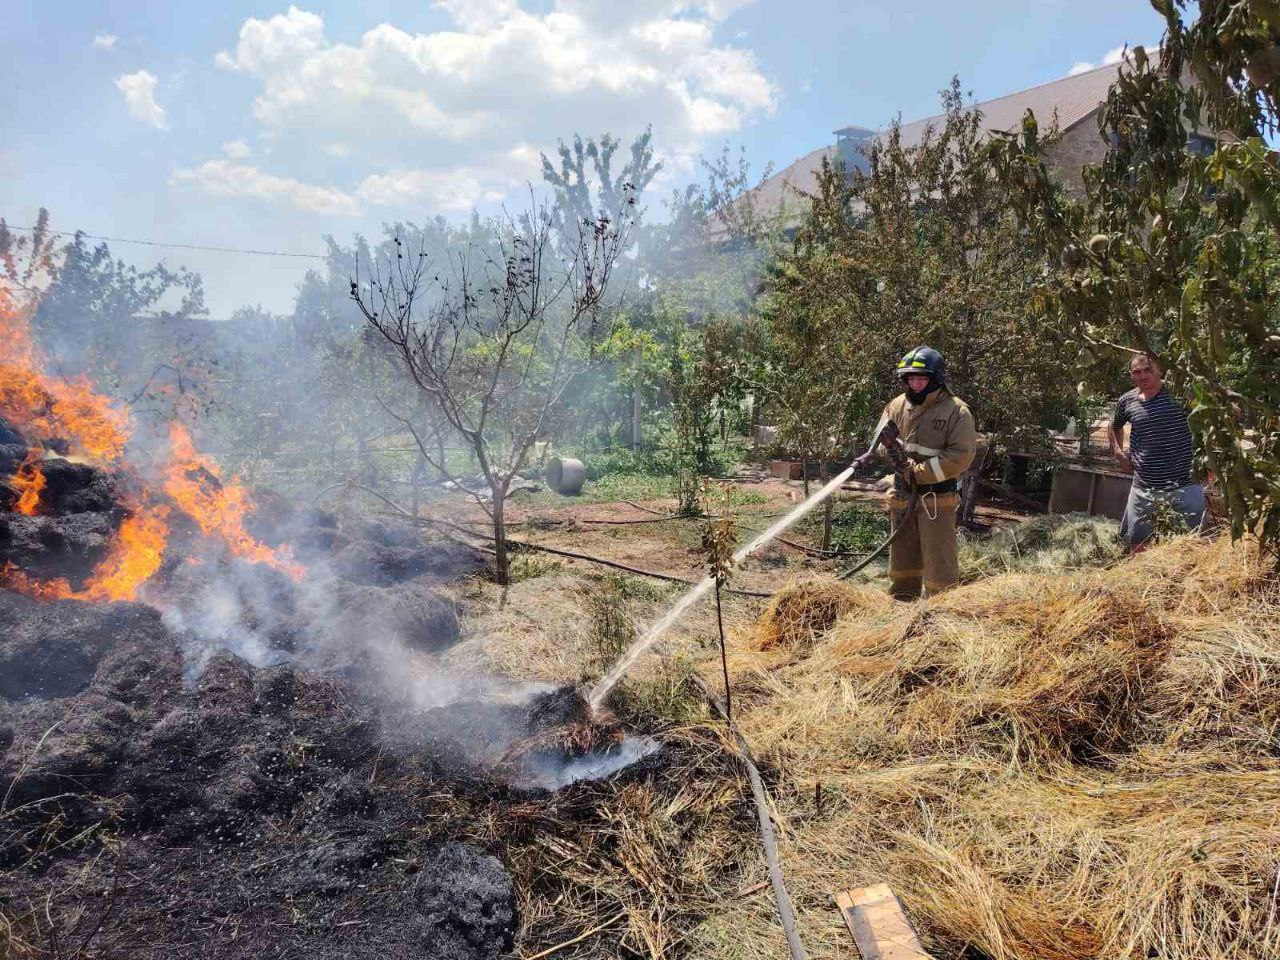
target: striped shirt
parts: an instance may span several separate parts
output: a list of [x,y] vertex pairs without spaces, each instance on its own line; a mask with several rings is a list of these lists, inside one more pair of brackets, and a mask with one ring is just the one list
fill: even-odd
[[1191,481],[1191,471],[1193,456],[1193,441],[1185,408],[1171,396],[1166,388],[1162,387],[1156,395],[1144,401],[1136,388],[1119,397],[1112,423],[1117,434],[1126,423],[1130,424],[1129,451],[1134,464],[1134,485],[1145,488],[1170,489],[1188,485]]

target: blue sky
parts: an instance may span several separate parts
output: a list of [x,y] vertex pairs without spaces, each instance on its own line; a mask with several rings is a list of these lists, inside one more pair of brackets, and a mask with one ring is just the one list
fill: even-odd
[[[831,130],[849,124],[881,127],[899,113],[907,120],[937,113],[938,93],[954,73],[979,101],[1061,77],[1082,63],[1098,64],[1124,43],[1154,43],[1162,26],[1146,0],[865,0],[855,3],[820,0],[632,0],[445,0],[439,3],[272,3],[117,0],[112,3],[51,1],[10,6],[0,40],[9,80],[0,107],[0,213],[12,226],[31,224],[40,205],[50,208],[55,228],[119,237],[286,251],[320,252],[322,236],[377,235],[382,221],[456,217],[518,201],[524,184],[538,178],[537,156],[573,133],[631,135],[650,122],[667,165],[660,193],[696,174],[697,157],[742,144],[754,168],[779,167],[832,140]],[[146,266],[161,260],[201,271],[213,317],[248,303],[288,311],[306,260],[165,249],[112,243],[113,254]]]

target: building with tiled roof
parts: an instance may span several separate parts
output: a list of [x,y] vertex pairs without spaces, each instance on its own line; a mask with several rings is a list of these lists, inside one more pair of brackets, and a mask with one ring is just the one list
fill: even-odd
[[[974,105],[981,114],[981,129],[988,135],[994,131],[1019,131],[1025,111],[1032,110],[1043,131],[1056,126],[1060,137],[1049,146],[1046,159],[1051,170],[1073,189],[1082,188],[1081,168],[1099,162],[1108,148],[1097,127],[1097,114],[1120,67],[1110,64]],[[824,158],[843,161],[847,169],[866,169],[865,148],[874,141],[887,139],[888,129],[876,130],[850,125],[835,130],[836,144],[815,149],[761,183],[753,193],[757,211],[774,215],[784,203],[789,211],[798,213],[803,201],[799,193],[812,193],[816,187],[816,172]],[[937,129],[945,122],[944,114],[900,124],[900,136],[903,147],[918,145],[931,127]]]

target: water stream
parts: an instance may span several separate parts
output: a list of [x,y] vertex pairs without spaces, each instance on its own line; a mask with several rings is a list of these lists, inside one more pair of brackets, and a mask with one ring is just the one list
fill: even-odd
[[[692,587],[638,637],[604,677],[600,679],[590,693],[588,700],[592,710],[597,710],[607,695],[632,666],[639,656],[647,650],[699,600],[714,588],[714,579],[708,576]],[[789,512],[771,525],[745,546],[734,552],[735,566],[786,530],[834,492],[853,472],[856,467],[850,466]]]

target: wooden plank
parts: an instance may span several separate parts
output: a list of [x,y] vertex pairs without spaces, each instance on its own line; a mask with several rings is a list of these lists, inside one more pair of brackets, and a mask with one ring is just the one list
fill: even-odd
[[862,960],[932,960],[931,956],[925,951],[900,902],[887,884],[881,883],[870,886],[842,892],[836,895],[836,902],[853,937]]

